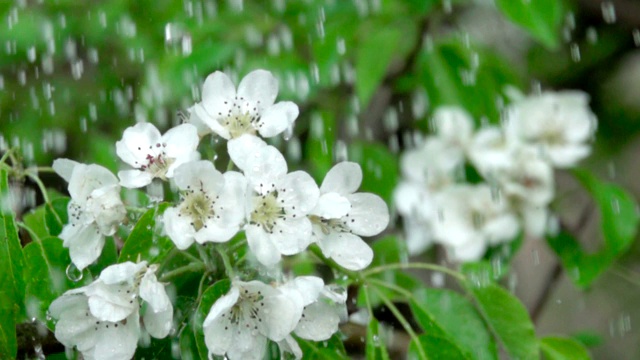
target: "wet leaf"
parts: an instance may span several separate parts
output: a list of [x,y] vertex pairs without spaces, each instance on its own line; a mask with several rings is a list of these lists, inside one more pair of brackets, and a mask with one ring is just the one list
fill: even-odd
[[587,360],[591,359],[588,350],[581,344],[573,339],[561,337],[545,337],[540,340],[540,347],[545,359],[550,360]]
[[558,47],[559,41],[559,30],[562,19],[562,6],[561,1],[557,0],[497,0],[496,4],[505,16],[525,30],[538,41],[548,48],[553,49]]
[[458,359],[462,360],[469,359],[456,345],[446,338],[433,335],[426,334],[418,336],[418,343],[412,340],[409,346],[407,359],[410,360],[419,359],[423,359],[420,355],[419,347],[421,347],[427,355],[429,360],[434,359]]
[[363,107],[367,106],[377,88],[380,86],[389,66],[391,62],[397,54],[397,50],[402,33],[399,29],[391,27],[378,27],[371,33],[369,33],[359,45],[356,60],[356,92]]
[[366,343],[365,352],[366,360],[390,360],[389,355],[386,346],[385,341],[386,339],[381,335],[380,330],[380,324],[375,318],[371,318],[367,327]]
[[138,259],[147,261],[151,263],[160,261],[173,246],[173,244],[169,238],[165,236],[159,236],[156,223],[158,219],[171,204],[163,203],[156,207],[145,212],[143,216],[139,219],[131,233],[125,242],[118,259],[120,263],[128,261],[136,262]]
[[57,236],[61,233],[63,228],[68,222],[68,217],[67,208],[70,198],[66,197],[62,198],[55,199],[51,201],[51,206],[45,206],[45,223],[50,236]]
[[296,339],[302,351],[304,359],[315,360],[320,360],[349,359],[341,339],[341,334],[338,332],[329,339],[321,342],[315,342],[308,340],[297,338]]

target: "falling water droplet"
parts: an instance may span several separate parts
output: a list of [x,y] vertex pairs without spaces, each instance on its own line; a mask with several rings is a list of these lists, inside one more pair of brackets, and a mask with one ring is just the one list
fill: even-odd
[[573,42],[570,46],[570,51],[572,60],[575,62],[580,62],[581,58],[580,48],[579,48],[578,44],[574,43]]
[[640,29],[634,29],[632,32],[632,34],[635,46],[638,47],[640,47]]
[[68,279],[74,282],[77,282],[83,279],[83,272],[76,267],[73,263],[72,263],[67,266],[66,271],[66,275]]
[[603,20],[608,24],[612,24],[616,22],[616,12],[614,4],[610,1],[606,1],[601,3],[601,9],[603,17]]

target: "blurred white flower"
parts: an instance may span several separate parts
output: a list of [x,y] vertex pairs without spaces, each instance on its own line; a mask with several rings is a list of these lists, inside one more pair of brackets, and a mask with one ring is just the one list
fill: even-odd
[[500,195],[497,188],[493,189],[487,185],[454,185],[437,194],[435,198],[437,206],[437,218],[432,222],[434,239],[447,248],[450,258],[455,261],[470,261],[477,260],[483,256],[487,246],[507,242],[515,239],[519,231],[519,224],[517,218],[510,208],[507,199]]
[[319,189],[310,175],[303,171],[289,173],[285,159],[276,148],[267,144],[255,136],[245,135],[228,144],[230,158],[243,171],[248,183],[246,198],[246,221],[245,230],[249,247],[261,263],[268,266],[278,263],[283,255],[292,255],[303,251],[312,241],[312,225],[307,216],[316,205],[319,197]]
[[349,162],[341,162],[333,167],[327,174],[320,188],[321,195],[316,206],[310,213],[309,218],[313,225],[313,237],[321,249],[324,255],[335,260],[341,266],[350,270],[360,270],[368,266],[373,258],[373,251],[359,236],[375,236],[387,227],[389,220],[389,212],[386,204],[379,196],[368,193],[356,193],[362,181],[362,172],[360,167],[357,163]]
[[270,72],[263,70],[255,70],[245,76],[241,81],[237,89],[227,75],[221,72],[217,71],[207,77],[203,86],[202,95],[202,101],[194,106],[192,112],[198,120],[207,124],[213,132],[227,140],[237,138],[245,134],[255,135],[257,133],[266,138],[275,136],[283,132],[293,124],[299,113],[297,105],[287,101],[274,103],[278,92],[278,81]]
[[[258,360],[263,359],[267,349],[267,340],[278,342],[284,341],[294,329],[302,316],[304,301],[299,291],[285,290],[265,284],[259,281],[244,282],[240,281],[234,281],[230,291],[215,302],[211,308],[203,324],[206,345],[210,355],[226,356],[227,359]],[[298,346],[293,341],[292,346]]]
[[509,107],[506,120],[505,129],[507,136],[525,143],[540,147],[543,154],[553,166],[560,168],[566,168],[574,166],[579,161],[589,155],[591,149],[589,143],[596,129],[596,118],[589,108],[588,103],[588,95],[578,91],[564,91],[562,92],[544,92],[540,95],[527,97]]
[[55,330],[55,337],[67,347],[77,347],[86,359],[125,359],[133,357],[140,334],[140,301],[145,301],[148,305],[142,319],[146,331],[153,337],[162,338],[167,336],[172,327],[173,307],[163,285],[158,282],[155,275],[156,265],[147,266],[146,262],[137,263],[126,262],[105,268],[98,279],[88,286],[68,291],[51,304],[49,311],[53,318],[58,319]]
[[182,193],[182,201],[179,206],[168,208],[164,214],[164,225],[167,233],[177,247],[182,250],[187,249],[195,241],[201,244],[205,242],[226,242],[237,233],[244,218],[244,199],[246,188],[246,181],[243,175],[237,172],[229,171],[223,175],[215,169],[213,163],[203,160],[186,163],[176,169],[174,175],[174,181]]
[[462,108],[454,106],[444,106],[436,109],[432,120],[434,124],[436,136],[440,139],[463,150],[467,147],[473,134],[474,125],[471,116]]
[[136,169],[132,170],[119,171],[118,175],[121,185],[128,188],[138,188],[150,184],[155,177],[163,180],[173,177],[174,170],[181,164],[200,159],[200,154],[196,151],[199,141],[197,130],[193,125],[189,124],[178,125],[162,135],[154,125],[142,122],[126,129],[121,140],[116,142],[116,153],[125,162]]
[[120,188],[117,178],[107,169],[98,165],[85,165],[66,159],[56,159],[53,164],[53,169],[70,184],[68,188],[71,198],[67,208],[69,223],[65,225],[59,237],[64,241],[63,245],[69,249],[71,260],[78,269],[82,270],[95,261],[100,255],[104,246],[105,236],[112,236],[126,216],[126,210],[120,198]]

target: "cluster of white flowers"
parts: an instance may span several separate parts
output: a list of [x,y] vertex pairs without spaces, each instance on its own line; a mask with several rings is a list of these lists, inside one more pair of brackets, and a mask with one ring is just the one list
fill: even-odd
[[148,266],[146,262],[137,263],[127,262],[105,268],[98,279],[90,285],[68,291],[52,303],[49,310],[52,317],[58,320],[56,324],[55,336],[66,347],[77,347],[85,359],[127,359],[133,357],[142,329],[155,338],[163,338],[168,335],[173,325],[173,307],[163,285],[158,282],[155,273],[157,267],[153,265]]
[[[289,172],[285,157],[259,137],[272,137],[291,129],[298,115],[298,107],[292,102],[275,102],[279,84],[272,74],[261,69],[247,75],[236,89],[227,75],[216,71],[205,80],[201,101],[191,107],[188,121],[171,129],[162,135],[153,124],[139,123],[125,130],[122,139],[116,143],[116,154],[133,169],[118,172],[119,180],[106,169],[97,165],[84,165],[65,159],[56,160],[53,167],[68,183],[72,199],[68,208],[70,221],[60,236],[70,251],[72,261],[81,271],[100,257],[105,237],[113,235],[126,217],[126,210],[120,198],[120,187],[139,188],[155,182],[169,181],[180,192],[181,201],[165,211],[162,217],[165,232],[179,250],[208,243],[225,243],[243,230],[251,254],[262,266],[270,268],[280,263],[282,257],[302,253],[313,243],[317,243],[323,254],[348,270],[362,270],[372,262],[373,251],[360,237],[377,235],[388,226],[389,216],[385,202],[378,195],[356,192],[362,181],[362,171],[357,163],[343,162],[333,167],[319,187],[308,173],[301,171]],[[234,278],[231,292],[216,302],[205,322],[206,342],[211,354],[226,355],[230,358],[262,358],[267,339],[278,342],[283,350],[300,357],[300,349],[290,334],[313,340],[326,340],[335,332],[344,311],[345,295],[325,286],[320,278],[302,277],[278,286],[267,285],[256,280],[245,282]],[[66,346],[75,346],[88,358],[128,358],[134,353],[139,331],[137,294],[152,306],[144,315],[144,323],[151,336],[164,337],[171,320],[170,302],[146,297],[145,289],[151,286],[157,294],[164,291],[160,284],[146,285],[145,278],[153,276],[154,265],[128,263],[106,268],[98,280],[88,287],[71,291],[52,304],[51,314],[59,320],[55,334]],[[210,133],[226,139],[231,168],[235,166],[240,171],[219,172],[212,161],[203,159],[197,150],[201,137]],[[105,355],[111,341],[98,336],[87,335],[89,330],[114,332],[116,327],[124,345],[115,356]],[[95,322],[96,326],[69,329],[68,322],[74,321],[81,315]],[[162,323],[147,317],[147,313],[162,313]],[[156,326],[163,326],[163,332],[158,332]]]
[[[485,126],[474,132],[472,118],[462,109],[451,107],[438,108],[434,115],[435,134],[426,138],[418,147],[403,154],[401,162],[403,177],[395,192],[395,201],[398,212],[403,216],[409,252],[417,255],[434,243],[443,245],[453,261],[472,261],[481,258],[489,246],[514,240],[522,230],[531,237],[542,237],[546,231],[549,217],[549,206],[554,196],[554,168],[569,168],[590,154],[590,141],[596,129],[596,117],[589,109],[587,95],[579,91],[566,92],[550,92],[519,99],[506,109],[503,126]],[[483,179],[479,182],[468,183],[465,174],[471,165]]]
[[338,329],[339,323],[346,318],[346,293],[344,289],[325,286],[321,278],[311,276],[296,278],[281,285],[266,284],[256,280],[248,282],[234,281],[230,291],[215,302],[204,322],[205,342],[211,355],[223,355],[230,359],[262,359],[266,353],[268,340],[278,343],[282,352],[290,352],[297,358],[302,358],[302,352],[298,344],[292,337],[292,333],[301,338],[316,341],[328,340]]

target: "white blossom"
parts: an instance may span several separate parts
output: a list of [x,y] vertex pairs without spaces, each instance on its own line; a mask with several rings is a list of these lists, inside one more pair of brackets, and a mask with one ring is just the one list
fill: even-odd
[[184,124],[176,126],[162,135],[153,124],[140,122],[124,131],[122,139],[116,142],[116,153],[125,162],[134,168],[133,170],[125,170],[118,173],[121,185],[128,188],[138,188],[150,184],[155,177],[164,180],[172,177],[175,169],[183,163],[198,160],[200,156],[197,150],[199,139],[196,128],[190,124]]
[[236,89],[233,83],[226,74],[217,71],[207,77],[203,86],[202,95],[202,101],[194,106],[193,111],[199,120],[207,124],[213,132],[227,140],[237,138],[245,134],[255,135],[259,133],[262,137],[273,137],[283,132],[293,124],[299,113],[297,105],[287,101],[274,103],[278,92],[278,81],[270,72],[263,70],[255,70],[244,77]]
[[82,270],[95,261],[101,254],[105,240],[105,236],[112,236],[126,216],[126,211],[120,197],[120,188],[117,178],[107,169],[98,165],[85,165],[66,159],[56,159],[53,164],[54,170],[69,183],[68,188],[71,198],[67,208],[69,221],[64,227],[59,237],[64,241],[63,245],[69,249],[71,260],[78,269]]
[[462,108],[454,106],[444,106],[436,109],[433,116],[433,121],[437,137],[447,143],[458,147],[461,149],[465,149],[471,140],[474,125],[471,116]]
[[368,193],[356,193],[362,181],[362,172],[360,167],[357,163],[349,162],[341,162],[333,167],[327,174],[320,188],[321,195],[316,206],[311,212],[309,217],[313,225],[313,236],[325,256],[333,259],[340,265],[349,270],[360,270],[368,266],[373,258],[373,251],[359,236],[376,236],[388,226],[389,216],[387,205],[379,196]]
[[66,347],[77,347],[85,359],[108,360],[129,359],[133,357],[141,332],[140,315],[141,301],[148,305],[143,316],[144,329],[153,337],[162,338],[167,336],[172,327],[173,307],[163,285],[158,282],[155,275],[156,265],[147,266],[146,262],[137,263],[127,262],[110,266],[103,270],[99,278],[90,285],[68,291],[51,304],[49,311],[53,318],[58,319],[55,330],[55,336]]
[[182,250],[187,249],[195,241],[201,244],[205,242],[226,242],[237,233],[244,218],[244,199],[246,188],[246,181],[243,175],[237,172],[229,171],[223,175],[215,169],[213,163],[204,160],[185,163],[176,169],[174,175],[175,183],[182,193],[182,202],[176,207],[169,207],[164,214],[164,224],[166,232],[178,248]]
[[565,91],[563,92],[545,92],[536,96],[531,96],[513,104],[507,113],[507,119],[505,129],[508,136],[525,143],[540,147],[544,155],[555,167],[564,168],[572,167],[579,161],[589,155],[591,149],[588,143],[592,137],[596,127],[596,118],[588,106],[588,95],[578,91]]
[[245,228],[248,245],[255,256],[264,265],[271,266],[280,261],[282,255],[292,255],[303,251],[312,241],[312,225],[307,216],[318,202],[319,189],[309,174],[303,171],[289,173],[285,159],[276,148],[253,136],[246,135],[228,144],[229,154],[234,163],[243,171],[248,183],[246,198],[246,223]]
[[450,258],[455,261],[470,261],[477,260],[483,256],[487,246],[507,242],[515,239],[519,230],[519,224],[517,218],[510,208],[507,200],[498,193],[497,189],[493,189],[487,185],[482,184],[473,186],[469,185],[454,185],[437,194],[435,198],[437,206],[437,218],[432,222],[434,239],[447,248]]
[[[322,341],[327,340],[339,330],[339,324],[345,322],[348,316],[346,306],[347,294],[345,289],[334,285],[325,285],[312,301],[305,305],[303,313],[299,323],[294,330],[294,333],[301,338],[316,341]],[[312,291],[308,292],[316,295]]]
[[285,290],[265,284],[259,281],[244,282],[240,281],[234,281],[230,291],[215,302],[211,308],[203,324],[206,345],[209,351],[209,355],[225,355],[229,360],[242,359],[250,360],[254,359],[259,360],[263,358],[266,352],[267,339],[277,342],[284,341],[296,327],[302,315],[305,300],[298,291]]

